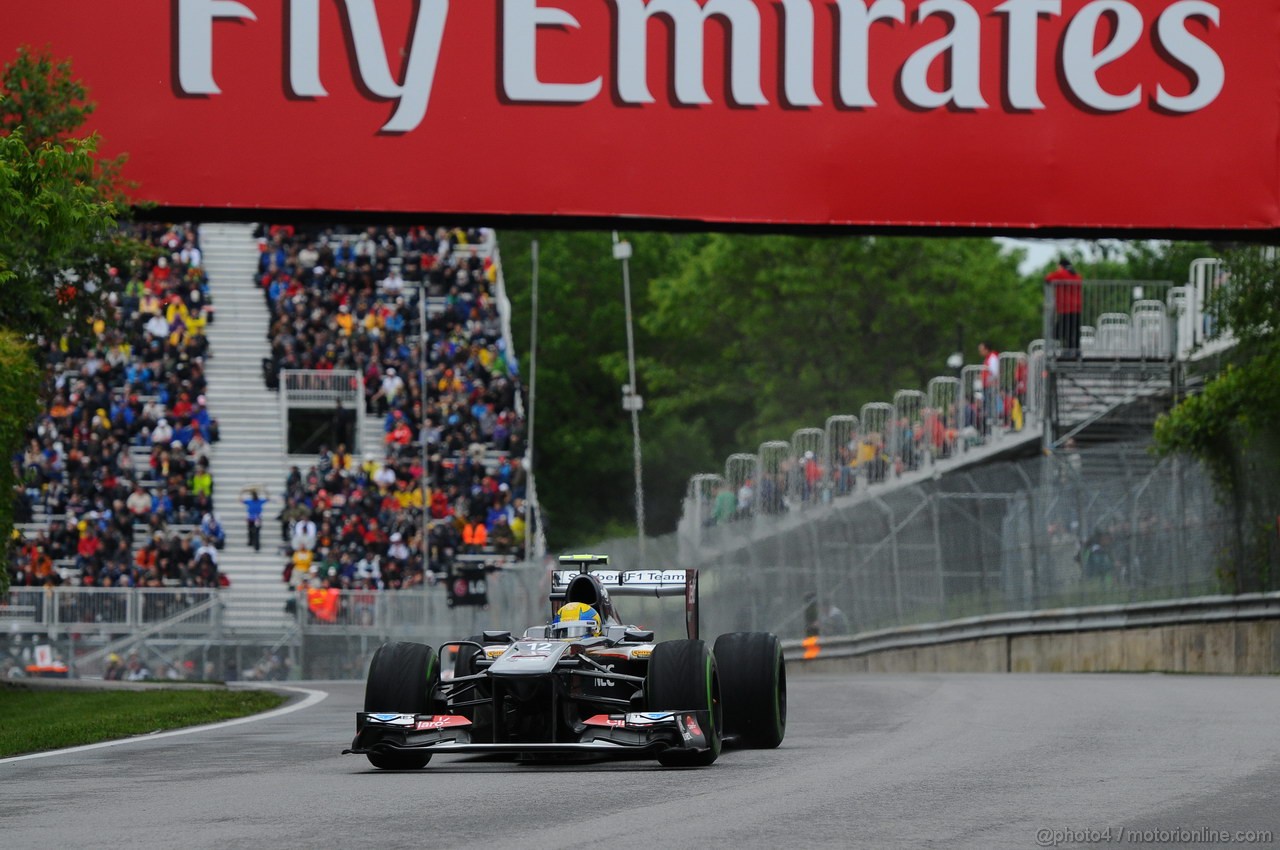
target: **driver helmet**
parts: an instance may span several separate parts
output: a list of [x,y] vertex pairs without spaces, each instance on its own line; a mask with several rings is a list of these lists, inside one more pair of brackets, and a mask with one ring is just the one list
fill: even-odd
[[569,602],[562,606],[557,612],[551,626],[551,636],[559,638],[575,638],[600,635],[601,631],[601,618],[598,612],[588,604],[581,602]]

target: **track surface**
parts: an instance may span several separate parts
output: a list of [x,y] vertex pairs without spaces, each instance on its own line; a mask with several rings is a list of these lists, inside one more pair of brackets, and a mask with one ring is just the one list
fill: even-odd
[[350,740],[363,685],[352,683],[309,684],[331,694],[326,701],[291,715],[188,736],[0,765],[0,844],[7,848],[191,848],[362,847],[779,847],[1036,847],[1038,830],[1168,829],[1271,830],[1280,838],[1280,809],[1273,804],[1280,781],[1280,682],[1270,679],[1146,676],[939,675],[826,677],[792,675],[789,735],[778,751],[728,751],[711,769],[671,771],[649,762],[525,765],[440,756],[421,772],[374,772],[363,758],[337,754]]

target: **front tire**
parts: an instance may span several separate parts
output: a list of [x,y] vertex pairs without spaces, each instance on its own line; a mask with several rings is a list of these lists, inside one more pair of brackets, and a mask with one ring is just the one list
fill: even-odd
[[787,707],[786,671],[780,640],[772,633],[740,632],[721,635],[714,644],[714,654],[720,666],[721,685],[724,701],[725,734],[734,735],[745,747],[765,749],[778,747],[785,736]]
[[677,767],[711,765],[720,754],[723,723],[721,708],[720,684],[715,657],[702,640],[674,640],[661,643],[656,646],[650,659],[645,685],[645,702],[651,711],[690,710],[710,712],[711,728],[705,731],[709,746],[706,751],[699,752],[673,748],[660,753],[657,758],[662,765]]
[[[389,642],[379,647],[372,660],[367,681],[364,707],[366,712],[390,712],[404,714],[432,714],[432,701],[439,682],[439,663],[434,649],[426,645],[408,642]],[[375,768],[391,770],[421,769],[429,762],[431,754],[427,752],[386,751],[370,753],[366,757]]]

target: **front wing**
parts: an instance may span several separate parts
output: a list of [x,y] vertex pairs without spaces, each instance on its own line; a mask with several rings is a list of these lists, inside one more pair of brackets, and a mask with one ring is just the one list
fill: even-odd
[[470,721],[458,715],[430,715],[357,712],[357,733],[350,748],[343,750],[343,754],[359,754],[405,752],[479,753],[517,755],[559,755],[592,754],[625,757],[653,756],[670,749],[698,752],[709,751],[711,744],[704,729],[711,729],[712,718],[709,711],[637,712],[594,716],[580,723],[573,740],[559,741],[480,743],[472,742]]

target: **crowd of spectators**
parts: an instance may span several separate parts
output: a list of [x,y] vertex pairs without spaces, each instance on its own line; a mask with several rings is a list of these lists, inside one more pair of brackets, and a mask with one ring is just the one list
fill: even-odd
[[107,314],[97,321],[87,344],[67,338],[38,340],[50,372],[47,403],[28,431],[25,449],[10,459],[21,484],[14,495],[16,524],[10,570],[14,586],[72,583],[87,586],[218,587],[217,554],[225,535],[213,511],[209,449],[218,439],[218,427],[206,405],[204,363],[209,354],[205,327],[214,317],[196,233],[191,225],[138,225],[134,234],[158,249],[156,258],[136,261],[131,268],[108,270]]
[[297,587],[315,578],[344,589],[400,588],[429,583],[447,572],[459,555],[514,555],[523,539],[525,478],[519,459],[501,458],[491,471],[479,456],[469,454],[442,464],[451,482],[446,488],[428,484],[429,566],[423,561],[421,463],[414,457],[358,460],[341,448],[334,451],[322,450],[317,464],[305,473],[293,466],[286,484],[286,506],[279,515],[281,536],[290,555],[284,578]]
[[846,433],[823,436],[823,452],[801,451],[783,443],[782,454],[755,457],[752,467],[698,489],[693,495],[699,502],[697,515],[702,526],[724,525],[758,515],[777,515],[850,494],[858,487],[877,485],[952,457],[964,450],[985,444],[995,435],[1022,432],[1026,426],[1026,406],[1029,390],[1029,357],[1011,357],[1006,361],[985,341],[978,348],[982,363],[962,396],[957,390],[949,399],[942,395],[937,406],[928,405],[925,393],[917,393],[918,404],[867,406],[881,408],[879,417],[866,416]]
[[[369,423],[379,430],[381,451],[370,456],[351,449],[355,438],[336,411],[333,448],[322,448],[315,466],[290,471],[279,519],[288,557],[284,578],[296,587],[317,582],[337,589],[411,588],[448,573],[459,555],[513,555],[524,543],[526,476],[522,465],[524,426],[517,412],[518,380],[504,341],[498,309],[492,230],[370,228],[358,233],[300,231],[291,227],[274,227],[262,232],[259,280],[271,314],[271,359],[263,365],[267,386],[276,387],[280,369],[349,370],[362,374]],[[425,336],[421,327],[419,298],[427,298]],[[423,513],[430,562],[424,562]]]

